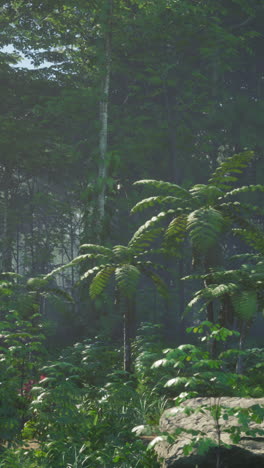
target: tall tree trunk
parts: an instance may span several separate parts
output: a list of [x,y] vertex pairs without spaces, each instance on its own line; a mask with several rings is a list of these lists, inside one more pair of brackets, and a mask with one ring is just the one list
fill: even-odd
[[2,256],[2,271],[12,271],[12,247],[13,235],[11,226],[10,211],[10,192],[11,178],[11,174],[6,168],[5,175],[4,201],[3,220],[3,233]]
[[182,169],[178,154],[175,130],[173,123],[175,124],[175,117],[172,115],[170,99],[167,84],[164,78],[163,85],[165,106],[167,117],[168,131],[168,135],[171,153],[171,173],[173,177],[173,182],[178,183],[176,184],[181,184],[183,177],[182,173]]
[[28,181],[29,203],[29,219],[30,231],[29,246],[31,261],[31,273],[34,277],[35,276],[37,272],[37,264],[35,252],[36,251],[35,238],[35,209],[34,205],[33,200],[35,193],[35,181],[33,177],[32,181]]
[[[250,328],[250,324],[253,323],[249,320],[250,321],[241,320],[240,331],[239,350],[239,351],[243,351],[247,334],[248,329]],[[243,357],[240,353],[240,355],[238,355],[236,366],[236,373],[238,374],[242,374],[243,372]]]
[[99,147],[98,183],[97,208],[95,215],[95,222],[96,242],[100,243],[102,239],[104,219],[105,217],[105,195],[106,189],[107,167],[108,132],[108,109],[110,86],[111,65],[112,47],[112,26],[113,4],[113,0],[107,0],[107,20],[105,36],[105,70],[102,85],[102,92],[99,106],[100,122]]

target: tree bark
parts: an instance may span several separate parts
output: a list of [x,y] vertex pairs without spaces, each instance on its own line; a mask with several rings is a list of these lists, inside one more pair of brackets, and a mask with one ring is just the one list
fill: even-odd
[[125,306],[123,316],[123,335],[124,357],[124,371],[131,373],[132,371],[132,365],[131,344],[133,336],[133,319],[135,310],[135,304],[133,298],[127,298],[124,305]]
[[110,86],[111,65],[112,47],[112,24],[113,4],[113,0],[108,0],[108,14],[105,37],[105,70],[102,85],[102,93],[99,105],[100,124],[99,145],[99,155],[98,178],[99,185],[97,199],[97,209],[95,214],[96,218],[95,224],[96,232],[96,242],[100,243],[102,239],[104,218],[105,218],[105,195],[106,189],[107,167],[108,132],[108,109]]
[[11,226],[10,213],[10,190],[9,188],[11,184],[11,174],[6,168],[5,175],[4,201],[3,220],[3,227],[2,262],[2,270],[7,272],[12,270],[12,247],[13,235]]

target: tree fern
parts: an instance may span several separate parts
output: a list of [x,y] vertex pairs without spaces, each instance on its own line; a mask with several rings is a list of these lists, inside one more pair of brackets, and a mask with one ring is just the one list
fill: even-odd
[[236,182],[238,178],[233,174],[241,174],[246,167],[247,167],[254,157],[254,153],[251,151],[247,151],[240,153],[236,154],[224,160],[218,167],[209,180],[209,184],[217,187],[224,190],[227,190],[231,187],[228,184]]
[[186,235],[187,229],[187,216],[185,215],[180,215],[172,220],[169,224],[165,232],[165,241],[169,241],[173,240],[177,245],[180,244],[184,241]]
[[84,244],[80,246],[80,250],[88,250],[92,253],[100,254],[111,255],[112,253],[112,249],[108,248],[107,247],[95,244]]
[[202,253],[206,253],[206,251],[216,244],[219,239],[220,234],[223,232],[225,221],[221,213],[213,208],[201,208],[196,210],[189,215],[187,219],[187,229],[189,232],[192,244],[194,248],[198,251]]
[[[264,192],[264,185],[258,184],[254,185],[243,186],[238,188],[236,188],[234,189],[226,193],[225,193],[224,197],[233,196],[235,195],[236,196],[242,193],[246,193],[258,191]],[[253,205],[252,208],[254,208]]]
[[114,257],[115,261],[125,263],[132,261],[132,259],[136,252],[135,251],[133,248],[122,245],[117,245],[113,247],[113,249]]
[[[261,257],[252,255],[248,257],[252,262],[252,264],[243,264],[240,268],[232,270],[211,270],[208,274],[202,275],[192,275],[183,279],[200,279],[205,281],[206,286],[195,294],[193,298],[187,306],[185,313],[189,312],[200,300],[204,303],[200,311],[202,311],[206,303],[219,299],[224,303],[227,296],[230,298],[234,313],[243,321],[248,321],[254,316],[261,301],[261,295],[264,285],[264,260],[258,261]],[[246,257],[244,255],[242,259]]]
[[[93,279],[90,285],[89,292],[92,299],[94,299],[102,293],[105,289],[110,279],[110,278],[115,271],[115,266],[106,266],[100,270]],[[86,277],[88,276],[87,274]]]
[[164,228],[161,224],[166,217],[175,213],[174,210],[169,210],[166,212],[162,212],[157,215],[153,217],[138,229],[133,236],[128,245],[133,248],[138,252],[144,250],[149,247],[154,240],[161,235],[164,230]]
[[182,198],[171,196],[164,196],[160,196],[150,197],[140,201],[131,209],[131,213],[134,213],[142,211],[145,209],[155,207],[162,207],[166,208],[168,205],[175,208],[181,209],[180,207],[184,199]]
[[53,270],[48,274],[44,277],[44,279],[48,279],[53,276],[62,271],[71,267],[78,265],[86,260],[88,260],[95,257],[94,256],[93,254],[84,254],[74,258],[73,260],[68,263],[57,268]]
[[84,280],[95,274],[97,274],[102,268],[115,267],[115,265],[111,264],[104,264],[101,266],[96,266],[87,270],[81,277],[81,278],[79,279]]
[[125,264],[115,269],[115,277],[118,288],[121,293],[126,297],[131,298],[136,294],[137,288],[139,281],[140,275],[140,271],[135,265]]
[[220,188],[213,185],[197,184],[190,189],[190,193],[191,193],[193,197],[205,200],[207,204],[211,205],[215,203],[219,197],[223,196],[223,192]]
[[256,316],[258,300],[257,299],[257,295],[256,291],[252,290],[243,290],[238,293],[232,295],[231,298],[232,304],[234,308],[236,315],[243,320],[247,321],[251,319],[255,314]]
[[158,274],[154,272],[149,269],[143,268],[141,266],[141,271],[148,277],[152,280],[155,285],[157,290],[160,294],[162,296],[166,298],[168,298],[168,288],[166,284],[163,280]]
[[187,197],[190,198],[191,196],[189,192],[185,189],[176,184],[171,183],[169,182],[154,180],[138,180],[140,181],[136,181],[133,185],[143,185],[149,188],[155,189],[159,192],[163,194],[171,194],[185,198]]
[[264,254],[264,241],[263,232],[259,229],[252,226],[250,226],[250,231],[249,229],[235,228],[233,230],[233,234],[238,236],[242,238],[247,244],[258,251],[262,254]]

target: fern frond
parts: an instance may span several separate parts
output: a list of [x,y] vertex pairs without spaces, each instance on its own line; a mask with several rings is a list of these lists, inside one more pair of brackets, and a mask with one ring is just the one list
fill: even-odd
[[246,259],[252,262],[258,261],[262,256],[261,254],[245,253],[241,254],[238,254],[231,256],[229,260],[244,260]]
[[[197,303],[201,301],[202,297],[202,291],[204,290],[199,290],[201,291],[197,291],[194,296],[189,302],[185,308],[183,315],[184,318],[193,308]],[[202,309],[201,307],[200,312],[205,309],[206,305],[206,303],[205,303],[202,305]]]
[[124,297],[133,297],[136,293],[139,280],[140,276],[140,271],[135,265],[125,264],[115,269],[115,276],[118,288]]
[[165,232],[165,240],[168,240],[167,241],[172,239],[174,242],[178,244],[183,242],[185,238],[186,234],[187,224],[187,216],[185,215],[180,215],[172,220],[167,228]]
[[189,280],[199,280],[197,279],[201,280],[205,278],[206,276],[207,275],[199,274],[194,274],[190,275],[180,278],[182,281]]
[[236,202],[222,203],[218,206],[220,210],[227,210],[227,214],[229,209],[229,215],[231,219],[230,212],[234,212],[234,211],[239,214],[243,217],[245,211],[250,218],[260,215],[260,216],[264,216],[264,209],[259,206],[251,204],[252,203],[245,203],[234,201]]
[[151,188],[156,189],[158,192],[166,194],[172,194],[176,196],[179,196],[191,198],[189,191],[183,188],[176,184],[159,180],[150,180],[146,179],[148,180],[141,180],[137,181],[132,185],[144,185]]
[[230,188],[226,186],[227,183],[232,182],[236,182],[238,178],[232,174],[239,174],[249,165],[255,154],[251,151],[246,151],[241,153],[236,154],[224,160],[218,167],[209,180],[209,184],[220,188],[224,190]]
[[213,204],[217,199],[223,195],[223,191],[220,188],[213,185],[198,184],[194,186],[193,186],[190,192],[195,198],[202,198],[206,200],[209,203]]
[[146,261],[135,261],[133,264],[136,266],[140,267],[140,269],[144,268],[145,267],[150,268],[150,267],[158,270],[163,269],[165,269],[165,266],[161,264],[153,263],[155,262],[148,260],[144,260]]
[[257,295],[256,291],[251,291],[253,290],[248,291],[244,290],[245,291],[240,291],[240,292],[231,296],[232,305],[233,305],[235,312],[237,316],[244,320],[249,320],[256,314],[257,310]]
[[116,266],[115,264],[109,263],[110,264],[105,264],[102,266],[96,266],[88,270],[82,275],[80,279],[81,281],[84,280],[93,275],[96,273],[100,272],[102,268],[106,268],[111,267],[115,268]]
[[66,269],[77,265],[88,259],[90,259],[92,254],[85,254],[74,258],[72,261],[67,264],[61,266],[53,270],[42,279],[48,279],[58,273]]
[[12,280],[13,279],[22,279],[23,277],[23,276],[17,273],[13,272],[4,272],[0,273],[0,279],[4,279],[7,278]]
[[203,301],[202,305],[198,312],[198,314],[204,311],[207,305],[214,300],[219,298],[227,294],[232,294],[237,291],[238,291],[239,287],[234,283],[230,283],[226,284],[219,284],[221,285],[212,284],[203,289],[197,291],[192,299],[187,305],[184,312],[183,316],[186,316],[199,301]]
[[215,245],[219,238],[220,233],[222,232],[225,224],[225,221],[221,213],[213,208],[201,208],[196,210],[189,215],[187,219],[187,228],[189,231],[191,240],[193,247],[198,251],[196,252],[205,253],[210,248]]
[[73,298],[70,294],[63,290],[59,288],[48,288],[41,294],[51,294],[61,298],[67,301],[72,303],[74,302]]
[[225,295],[229,295],[235,292],[240,288],[237,284],[233,283],[229,283],[216,285],[211,285],[203,289],[202,292],[201,296],[202,296],[207,299],[211,299],[209,300],[211,301]]
[[98,254],[109,255],[111,256],[112,252],[112,250],[111,249],[100,245],[94,244],[84,244],[80,246],[80,250],[88,250],[92,253]]
[[113,251],[114,255],[116,261],[118,261],[126,263],[130,261],[133,257],[135,254],[135,250],[130,247],[129,247],[122,245],[117,245],[113,247]]
[[167,216],[175,213],[174,210],[167,210],[169,211],[159,213],[158,215],[153,217],[149,220],[136,231],[132,238],[129,242],[128,246],[134,249],[139,252],[148,248],[151,243],[164,231],[164,228],[160,225]]
[[115,270],[115,266],[105,266],[104,268],[99,271],[93,279],[90,286],[89,291],[91,299],[94,299],[101,294],[106,287],[109,280],[111,276],[114,272]]
[[152,280],[156,287],[156,288],[160,295],[167,299],[168,295],[168,288],[166,284],[162,278],[156,273],[145,268],[141,266],[141,268],[140,268],[144,274]]
[[243,186],[238,188],[233,189],[233,190],[226,193],[225,192],[224,198],[235,195],[235,196],[241,193],[245,193],[259,191],[264,192],[264,185],[258,184],[254,185]]
[[250,229],[234,228],[232,232],[235,236],[236,235],[240,236],[247,244],[257,250],[262,254],[264,254],[264,238],[262,230],[261,232],[258,228],[254,228],[251,224]]
[[139,202],[131,209],[131,213],[133,214],[137,212],[143,211],[145,209],[153,207],[159,207],[168,206],[177,208],[177,206],[179,211],[181,209],[180,204],[182,203],[183,199],[177,197],[171,196],[164,196],[160,195],[162,196],[155,196],[144,199]]

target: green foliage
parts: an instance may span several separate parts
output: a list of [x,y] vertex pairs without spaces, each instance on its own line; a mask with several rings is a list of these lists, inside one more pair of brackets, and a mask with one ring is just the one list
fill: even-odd
[[245,152],[234,155],[224,160],[218,167],[209,180],[209,183],[223,190],[227,190],[230,188],[230,184],[235,182],[239,179],[235,174],[241,174],[243,170],[247,167],[252,160],[254,156],[254,152],[250,151],[245,151]]
[[[100,270],[96,275],[91,283],[89,291],[90,293],[91,298],[94,299],[104,291],[112,274],[116,271],[114,266],[106,266]],[[88,277],[87,272],[83,275],[83,279]],[[92,273],[94,272],[93,270]]]
[[[151,449],[158,443],[164,441],[172,445],[182,433],[188,435],[189,442],[184,445],[183,452],[186,457],[194,451],[199,454],[206,454],[211,447],[220,447],[226,445],[220,440],[223,432],[229,433],[232,443],[238,443],[244,435],[251,437],[262,436],[264,431],[258,427],[253,429],[249,427],[251,422],[261,424],[264,419],[264,407],[257,405],[247,408],[222,406],[221,397],[229,395],[238,396],[248,396],[250,392],[250,378],[233,373],[229,367],[228,358],[242,352],[232,349],[222,352],[217,359],[210,359],[209,353],[201,347],[189,344],[179,346],[175,349],[167,349],[163,351],[165,358],[158,360],[152,365],[152,369],[164,369],[163,373],[168,377],[168,368],[172,369],[177,376],[166,381],[164,388],[174,390],[174,399],[176,408],[172,409],[174,413],[179,412],[185,413],[187,418],[194,413],[209,414],[214,423],[216,434],[216,440],[209,439],[203,430],[176,428],[174,433],[163,433],[156,429],[156,436],[149,445]],[[201,342],[208,341],[213,338],[219,341],[224,342],[236,333],[207,321],[186,330],[195,334],[202,334],[208,329],[208,334],[201,337]],[[194,397],[207,395],[210,399],[210,403],[193,408],[189,406],[181,406],[183,402]],[[235,416],[238,424],[221,428],[221,418],[227,422],[230,416]],[[152,428],[144,425],[133,429],[138,434],[151,434]],[[255,350],[251,350],[257,359]],[[216,465],[221,461],[218,457]]]
[[74,466],[77,462],[82,466],[94,466],[99,468],[103,464],[110,467],[114,466],[122,468],[131,466],[131,459],[134,465],[141,468],[158,466],[154,453],[146,452],[146,448],[143,443],[135,438],[131,431],[133,425],[143,422],[148,422],[153,409],[153,401],[149,404],[145,396],[137,393],[134,378],[128,379],[126,373],[116,370],[118,357],[118,351],[109,352],[109,346],[99,340],[95,342],[87,341],[78,343],[64,351],[57,361],[52,361],[41,370],[47,376],[32,391],[34,398],[31,405],[32,417],[26,424],[23,431],[24,437],[37,440],[43,457],[44,466],[54,467]]
[[[223,244],[224,235],[231,233],[242,236],[247,243],[263,252],[263,232],[252,223],[248,216],[254,212],[256,207],[248,203],[246,217],[244,211],[245,206],[238,201],[225,202],[225,196],[238,196],[244,192],[262,190],[262,185],[258,184],[234,189],[230,191],[232,184],[238,182],[237,174],[241,174],[244,169],[249,166],[254,156],[254,152],[246,151],[230,157],[221,162],[209,180],[207,185],[203,184],[196,184],[188,190],[172,183],[152,180],[137,181],[137,184],[146,186],[161,193],[161,195],[145,199],[136,204],[131,212],[135,212],[155,207],[156,209],[161,207],[166,209],[153,217],[142,226],[133,237],[137,241],[137,236],[145,233],[145,243],[139,247],[148,248],[158,235],[165,232],[165,249],[170,253],[175,252],[181,254],[182,244],[188,233],[192,245],[194,266],[199,266],[206,270],[211,267],[221,262],[214,252]],[[166,230],[162,225],[159,232],[158,226],[161,220],[165,220],[168,215],[171,219]]]
[[218,299],[224,304],[227,297],[229,297],[231,302],[228,312],[231,318],[233,311],[241,320],[249,321],[256,315],[257,311],[263,307],[263,301],[261,292],[264,284],[264,274],[262,257],[251,255],[248,260],[252,259],[252,263],[243,264],[240,268],[231,270],[218,269],[220,270],[212,269],[207,275],[198,275],[186,277],[181,279],[203,279],[206,285],[203,289],[199,290],[195,293],[193,298],[188,304],[185,311],[187,314],[200,300],[203,303],[201,311],[205,308],[207,304]]
[[136,293],[140,275],[140,271],[136,266],[132,265],[125,264],[115,270],[115,275],[117,286],[121,294],[127,297],[132,298]]
[[[189,344],[179,346],[175,349],[167,349],[163,351],[165,357],[155,362],[152,366],[153,369],[159,368],[174,369],[174,373],[176,373],[176,377],[170,378],[165,384],[165,388],[171,388],[178,395],[182,392],[190,391],[192,396],[194,391],[196,395],[203,396],[210,396],[233,395],[238,394],[243,395],[244,388],[247,383],[247,378],[230,371],[226,372],[226,363],[222,360],[218,358],[212,359],[209,352],[199,347]],[[234,332],[218,325],[214,325],[206,321],[197,326],[186,330],[195,334],[201,334],[207,329],[209,329],[209,333],[201,338],[202,342],[206,341],[211,342],[212,339],[221,342],[225,341],[230,337],[238,334]]]
[[204,254],[218,242],[219,238],[223,231],[224,225],[225,224],[224,219],[221,213],[213,208],[200,208],[199,210],[195,210],[188,216],[187,221],[187,230],[189,231],[192,244],[193,248],[199,251]]
[[1,372],[0,401],[1,426],[0,435],[0,439],[1,443],[11,442],[13,438],[19,435],[23,421],[27,416],[27,412],[30,385],[27,383],[38,377],[39,367],[45,353],[43,345],[44,338],[41,325],[39,321],[40,315],[35,313],[30,319],[24,320],[19,313],[15,311],[9,310],[4,321],[2,319],[0,328],[1,334],[0,365]]

